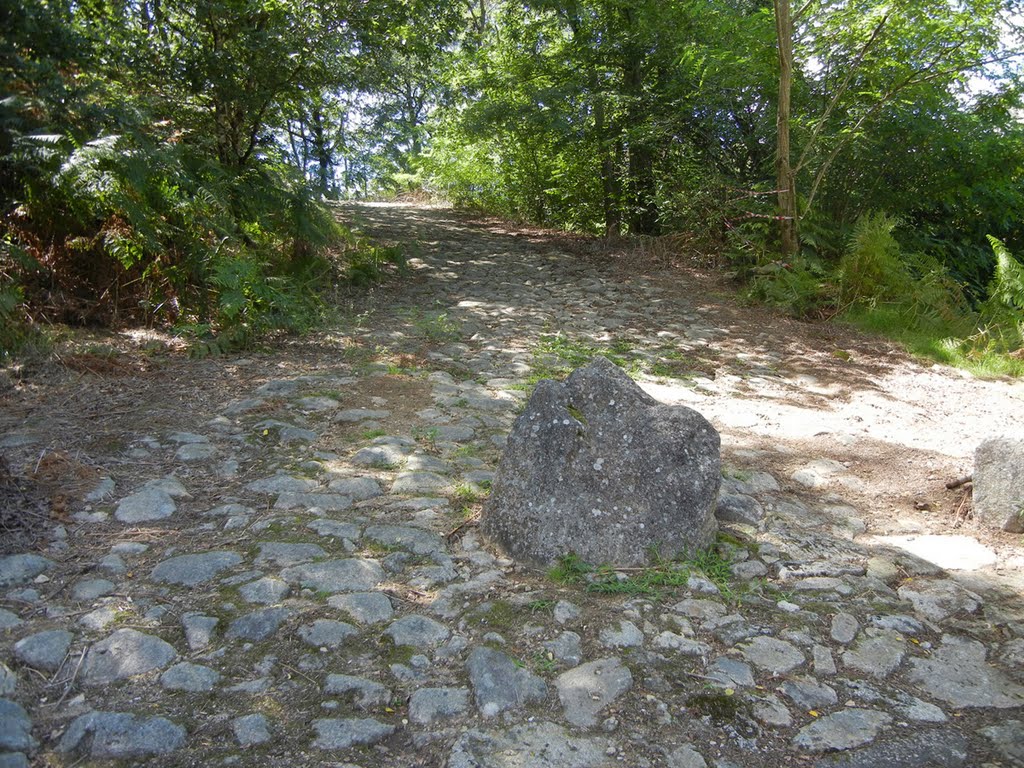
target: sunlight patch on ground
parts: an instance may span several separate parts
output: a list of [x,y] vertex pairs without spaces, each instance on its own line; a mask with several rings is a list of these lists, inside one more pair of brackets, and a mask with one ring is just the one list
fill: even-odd
[[[1005,383],[972,381],[931,371],[899,371],[879,377],[870,388],[847,388],[838,397],[824,394],[841,391],[835,387],[819,386],[808,400],[806,387],[802,393],[783,379],[748,379],[742,392],[673,383],[642,382],[645,390],[661,402],[686,405],[697,410],[722,430],[744,430],[758,436],[785,441],[825,438],[842,447],[852,447],[862,438],[960,460],[971,458],[977,446],[987,438],[1011,433],[1024,434],[1024,399],[1016,416],[993,404],[1006,401]],[[998,387],[991,400],[985,396],[985,388]]]
[[889,536],[872,538],[869,543],[895,547],[947,570],[959,570],[972,571],[994,565],[997,560],[996,554],[972,537],[960,535],[921,535],[919,536]]

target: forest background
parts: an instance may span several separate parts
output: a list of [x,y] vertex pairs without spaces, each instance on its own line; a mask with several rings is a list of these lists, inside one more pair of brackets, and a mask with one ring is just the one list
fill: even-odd
[[21,0],[0,9],[0,353],[45,347],[48,330],[59,325],[155,325],[224,348],[249,344],[276,329],[301,330],[321,322],[331,285],[372,280],[402,262],[403,250],[367,242],[337,224],[331,201],[401,195],[441,200],[510,218],[598,236],[635,254],[655,250],[728,271],[743,282],[745,295],[811,318],[835,318],[903,340],[914,352],[990,374],[1024,375],[1024,266],[1013,254],[1024,254],[1024,18],[1019,0],[810,0],[792,8],[788,0],[341,0]]

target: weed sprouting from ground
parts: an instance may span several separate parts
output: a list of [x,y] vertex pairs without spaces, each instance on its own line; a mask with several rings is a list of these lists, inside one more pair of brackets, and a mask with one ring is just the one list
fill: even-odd
[[553,673],[557,668],[557,662],[554,658],[554,655],[549,651],[539,651],[534,654],[531,665],[536,673],[543,675]]
[[489,483],[487,487],[482,484],[475,485],[467,483],[462,483],[455,487],[452,495],[454,499],[464,504],[475,504],[480,503],[488,497]]
[[558,558],[555,565],[548,572],[548,577],[554,582],[567,585],[574,585],[583,583],[587,575],[593,571],[593,567],[588,564],[572,552]]
[[659,556],[657,552],[652,550],[651,564],[645,567],[624,569],[606,565],[595,566],[587,563],[574,553],[563,555],[549,571],[547,576],[553,581],[567,585],[584,585],[587,592],[601,594],[657,596],[665,592],[686,586],[693,575],[700,574],[717,585],[724,597],[730,598],[733,594],[729,584],[732,575],[730,564],[714,548],[697,552],[690,556],[667,560]]
[[413,308],[407,312],[407,320],[411,324],[416,335],[429,341],[439,343],[458,341],[461,337],[461,331],[458,323],[452,319],[448,312],[442,309],[424,311],[418,308]]

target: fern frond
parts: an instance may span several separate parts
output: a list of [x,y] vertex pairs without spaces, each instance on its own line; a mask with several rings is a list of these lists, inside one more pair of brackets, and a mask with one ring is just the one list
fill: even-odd
[[989,296],[1009,308],[1024,312],[1024,265],[1017,261],[1001,241],[992,236],[988,236],[996,258],[996,265],[994,277],[989,287]]

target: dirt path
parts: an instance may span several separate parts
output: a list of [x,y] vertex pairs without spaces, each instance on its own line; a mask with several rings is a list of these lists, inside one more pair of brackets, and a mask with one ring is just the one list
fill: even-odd
[[[378,238],[406,243],[410,274],[347,303],[336,328],[244,356],[188,361],[164,337],[142,333],[95,339],[5,392],[0,424],[4,525],[0,578],[0,764],[64,766],[115,759],[150,765],[488,766],[667,766],[1024,766],[1024,552],[1020,536],[985,532],[966,517],[963,492],[945,490],[945,482],[970,471],[973,448],[987,436],[1024,434],[1024,387],[922,366],[886,345],[831,327],[802,324],[737,302],[716,278],[686,271],[637,273],[622,258],[581,256],[571,240],[428,207],[347,206],[342,214]],[[472,525],[510,428],[536,376],[564,372],[600,352],[626,367],[657,398],[701,410],[722,433],[728,522],[720,553],[734,562],[731,580],[714,583],[694,570],[686,586],[645,593],[600,594],[523,568],[488,549]],[[943,536],[958,558],[976,547],[981,566],[949,572],[905,550],[924,534]]]
[[[772,471],[795,493],[807,488],[790,477],[811,462],[823,459],[844,463],[845,470],[826,470],[810,490],[819,495],[824,487],[856,507],[870,534],[966,534],[980,539],[999,554],[999,571],[1019,585],[1024,543],[1019,535],[994,532],[971,522],[964,492],[946,490],[946,482],[971,474],[975,448],[987,438],[1024,436],[1024,382],[979,380],[955,369],[915,361],[894,345],[836,326],[798,322],[771,310],[739,305],[732,286],[717,276],[691,271],[668,270],[632,275],[627,258],[592,258],[583,265],[564,260],[564,240],[544,232],[517,233],[501,223],[481,224],[443,209],[419,211],[416,218],[395,221],[389,208],[367,209],[358,215],[372,233],[396,240],[421,237],[430,242],[451,241],[454,231],[469,237],[471,254],[481,233],[503,236],[506,255],[524,246],[564,268],[547,291],[536,279],[524,281],[529,289],[514,297],[491,289],[494,271],[453,257],[449,263],[463,278],[452,291],[433,282],[424,293],[445,305],[478,297],[485,306],[504,299],[522,316],[510,337],[519,348],[532,350],[544,336],[561,335],[572,343],[614,351],[622,342],[624,359],[643,361],[642,385],[659,400],[696,407],[722,433],[724,450],[739,466]],[[467,313],[449,312],[453,322],[462,322]],[[508,282],[515,282],[517,271],[505,266]]]

